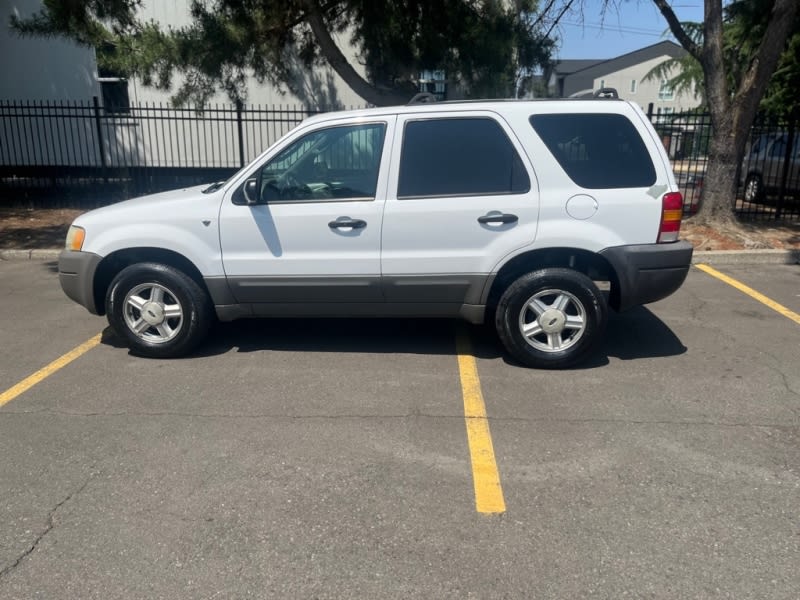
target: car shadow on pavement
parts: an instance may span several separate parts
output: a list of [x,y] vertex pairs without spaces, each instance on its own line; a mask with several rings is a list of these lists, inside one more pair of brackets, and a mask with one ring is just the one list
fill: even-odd
[[[401,354],[456,355],[456,332],[465,331],[471,342],[471,351],[479,359],[501,359],[509,365],[520,366],[517,362],[506,354],[493,328],[488,325],[476,326],[449,319],[347,319],[343,318],[275,319],[253,319],[216,324],[207,340],[187,358],[210,357],[232,352],[261,352],[266,351],[371,354]],[[575,369],[590,369],[608,365],[611,357],[626,361],[647,358],[669,357],[684,354],[687,349],[665,323],[647,308],[638,307],[621,314],[611,313],[605,335],[594,355]],[[103,334],[103,344],[125,349],[126,344],[110,327]]]
[[[232,351],[243,352],[258,352],[269,351],[315,353],[396,354],[456,355],[455,337],[459,327],[464,327],[472,338],[483,338],[482,328],[468,325],[452,319],[352,318],[262,318],[215,324],[209,336],[188,358],[218,356]],[[498,341],[496,345],[473,341],[473,351],[478,358],[498,358],[502,351]],[[126,348],[126,343],[108,326],[103,333],[103,343],[118,348]]]
[[665,323],[646,307],[640,305],[621,314],[611,312],[605,337],[600,349],[600,354],[624,360],[632,360],[646,358],[655,358],[675,356],[686,353],[687,348],[669,327]]
[[[217,325],[209,338],[194,355],[199,356],[219,354],[235,349],[239,352],[251,352],[264,350],[294,352],[314,352],[451,355],[455,354],[455,333],[461,324],[457,321],[446,319],[406,319],[377,318],[359,319],[337,318],[314,318],[310,319],[252,319]],[[491,356],[485,357],[495,358],[499,356],[500,348],[496,348]],[[485,351],[492,353],[491,347]]]

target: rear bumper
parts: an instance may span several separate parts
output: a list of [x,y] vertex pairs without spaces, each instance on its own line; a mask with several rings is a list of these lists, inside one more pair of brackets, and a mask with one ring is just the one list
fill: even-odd
[[78,252],[64,249],[59,256],[58,270],[60,283],[63,290],[69,298],[86,308],[91,314],[102,314],[96,304],[94,296],[94,278],[96,269],[102,258],[96,254],[85,252]]
[[639,305],[654,302],[668,296],[674,292],[683,284],[691,264],[693,248],[688,242],[679,241],[674,243],[621,246],[604,249],[600,253],[611,265],[616,273],[618,286],[613,290],[610,301],[613,308],[620,311]]

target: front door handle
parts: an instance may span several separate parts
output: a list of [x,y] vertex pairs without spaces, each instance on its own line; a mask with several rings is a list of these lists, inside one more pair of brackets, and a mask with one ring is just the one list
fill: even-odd
[[357,219],[352,219],[349,217],[341,217],[336,220],[329,222],[328,226],[332,229],[348,228],[351,229],[362,229],[367,226],[367,222],[363,220]]
[[501,213],[491,213],[486,215],[482,216],[477,219],[480,224],[500,223],[503,224],[516,223],[518,220],[518,216],[513,214]]

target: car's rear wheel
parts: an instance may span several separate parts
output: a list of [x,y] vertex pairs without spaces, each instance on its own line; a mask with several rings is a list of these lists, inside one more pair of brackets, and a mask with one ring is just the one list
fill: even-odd
[[196,282],[182,272],[170,266],[156,263],[141,263],[126,267],[115,277],[110,286],[106,297],[107,319],[116,332],[125,338],[132,352],[145,357],[162,358],[177,357],[187,354],[201,342],[206,335],[213,319],[213,311],[207,294]]
[[532,272],[522,276],[509,286],[500,298],[495,317],[495,325],[500,339],[510,354],[526,366],[555,369],[570,367],[585,359],[593,349],[601,336],[607,322],[607,308],[605,300],[596,285],[587,276],[573,270],[561,268],[549,268]]
[[763,181],[760,175],[756,174],[749,174],[745,182],[744,191],[744,200],[753,203],[758,203],[764,201],[764,190]]

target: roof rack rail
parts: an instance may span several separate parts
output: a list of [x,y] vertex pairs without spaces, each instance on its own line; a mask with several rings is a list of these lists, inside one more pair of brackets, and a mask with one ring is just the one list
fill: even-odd
[[413,96],[406,105],[412,105],[416,104],[425,103],[435,102],[438,100],[434,94],[426,92],[420,92]]
[[603,87],[594,92],[593,98],[607,99],[620,99],[616,88],[607,87]]

